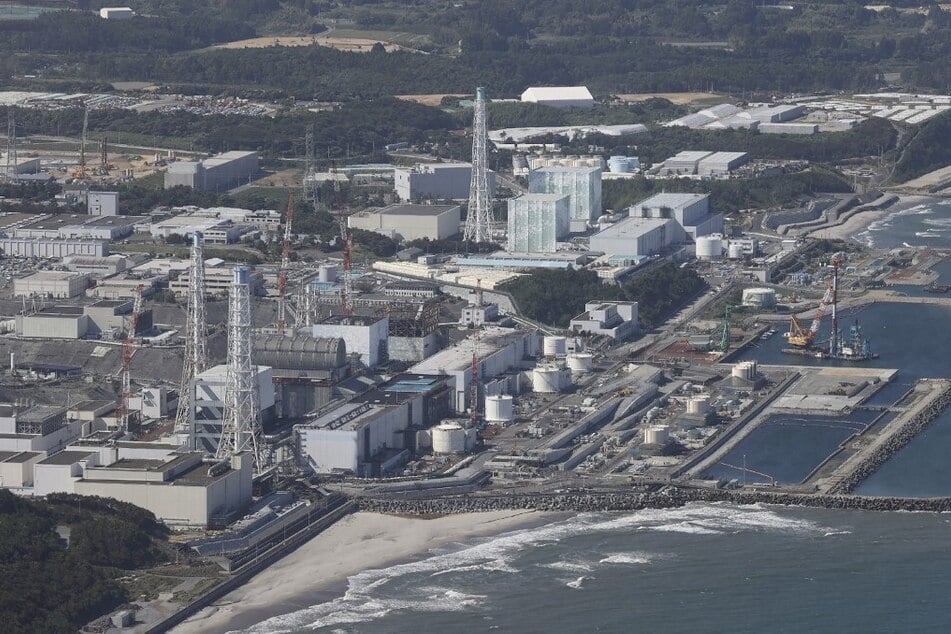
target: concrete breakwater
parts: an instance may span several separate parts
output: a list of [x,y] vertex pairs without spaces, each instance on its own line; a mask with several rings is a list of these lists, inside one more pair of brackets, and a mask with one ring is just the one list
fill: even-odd
[[691,502],[725,502],[742,505],[757,503],[834,509],[854,509],[876,511],[914,511],[951,512],[951,498],[923,498],[867,497],[848,495],[818,495],[787,493],[772,491],[733,491],[669,486],[659,491],[648,493],[626,492],[585,492],[552,494],[447,497],[422,500],[409,500],[362,498],[356,501],[361,510],[384,513],[419,515],[432,515],[507,510],[530,510],[564,512],[634,511],[648,509],[676,508]]
[[941,393],[913,416],[909,421],[872,451],[853,469],[828,491],[832,494],[849,494],[863,481],[875,472],[896,453],[930,425],[951,403],[951,385],[946,384]]

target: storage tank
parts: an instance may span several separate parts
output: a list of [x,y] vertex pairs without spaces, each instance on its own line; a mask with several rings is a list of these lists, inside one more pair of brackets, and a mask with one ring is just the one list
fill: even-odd
[[508,395],[496,395],[486,397],[485,402],[485,422],[506,423],[511,423],[514,419],[514,401],[512,396]]
[[741,379],[750,381],[756,378],[757,372],[756,361],[744,361],[734,365],[731,372],[732,376]]
[[570,381],[567,369],[562,367],[551,365],[544,365],[536,368],[533,372],[533,388],[535,393],[558,393],[562,391]]
[[567,341],[565,337],[557,336],[545,336],[543,342],[543,353],[545,357],[564,357],[567,352]]
[[432,446],[434,454],[460,454],[465,452],[466,446],[466,436],[465,429],[458,424],[450,423],[444,423],[432,429]]
[[696,258],[703,260],[716,260],[721,258],[723,247],[721,238],[717,236],[701,236],[696,239]]
[[744,249],[742,244],[736,243],[731,243],[728,248],[728,259],[742,259],[744,256]]
[[710,410],[710,406],[706,397],[694,397],[687,400],[687,413],[693,415],[706,415]]
[[612,173],[630,173],[630,164],[626,156],[611,156],[608,161],[608,170]]
[[650,426],[644,429],[644,441],[646,444],[663,445],[667,443],[669,439],[669,432],[667,426],[656,425],[658,426]]
[[593,365],[593,355],[588,353],[575,353],[573,354],[569,354],[566,359],[568,368],[574,373],[591,372]]
[[742,295],[742,302],[743,306],[758,307],[772,307],[776,305],[776,290],[769,288],[748,288],[743,290]]
[[331,264],[320,265],[318,272],[318,281],[324,283],[332,283],[336,281],[337,277],[337,265]]

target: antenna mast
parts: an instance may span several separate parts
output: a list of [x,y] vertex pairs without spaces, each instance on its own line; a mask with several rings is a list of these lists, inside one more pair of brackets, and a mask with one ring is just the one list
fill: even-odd
[[287,279],[290,266],[290,252],[291,246],[292,226],[294,214],[294,200],[292,192],[288,197],[285,219],[281,266],[278,278],[278,306],[277,329],[278,334],[283,335],[285,330],[286,316],[286,293]]
[[189,275],[185,340],[185,350],[179,394],[179,402],[176,414],[175,430],[181,433],[186,432],[190,429],[194,405],[191,400],[191,387],[192,379],[206,370],[207,366],[206,341],[205,286],[203,248],[203,234],[196,230],[192,235],[191,261]]

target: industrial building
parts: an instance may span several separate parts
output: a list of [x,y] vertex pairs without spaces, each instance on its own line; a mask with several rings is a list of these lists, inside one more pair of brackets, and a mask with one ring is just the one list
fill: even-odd
[[[464,200],[469,198],[471,179],[471,165],[467,163],[427,163],[418,164],[411,168],[397,168],[394,172],[394,185],[398,198],[403,201],[418,201],[423,199],[444,200]],[[495,197],[495,172],[488,170],[489,196]]]
[[164,188],[168,189],[178,186],[184,186],[203,191],[217,192],[224,191],[253,180],[259,173],[258,152],[240,151],[229,151],[201,161],[181,161],[170,164],[164,178]]
[[570,229],[569,206],[569,196],[557,194],[531,193],[508,200],[508,250],[512,252],[541,253],[550,253],[557,250],[557,242],[568,234]]
[[129,7],[104,7],[99,9],[99,15],[101,19],[112,20],[127,20],[132,18],[135,16],[135,12]]
[[23,408],[8,403],[0,405],[0,452],[35,452],[43,456],[63,450],[69,443],[79,437],[82,426],[80,422],[67,421],[67,408],[47,405],[41,405]]
[[594,98],[586,86],[574,86],[570,87],[529,87],[521,94],[521,102],[526,103],[535,103],[546,106],[559,108],[580,107],[584,108],[591,107],[595,104]]
[[759,133],[770,134],[786,134],[809,135],[816,134],[820,131],[818,124],[802,123],[771,123],[769,124],[761,124],[758,129]]
[[653,218],[673,218],[694,241],[698,236],[708,235],[714,233],[723,233],[723,216],[719,213],[714,213],[709,210],[709,194],[662,193],[655,195],[636,204],[629,209],[630,217]]
[[134,232],[136,225],[144,221],[144,217],[131,217],[76,215],[37,215],[33,221],[18,224],[12,231],[13,238],[34,239],[87,239],[118,240],[129,236]]
[[0,253],[7,256],[20,257],[53,258],[60,259],[70,255],[80,255],[98,257],[104,257],[109,255],[109,242],[105,240],[72,240],[33,238],[0,238]]
[[[97,337],[115,339],[128,327],[128,318],[134,306],[131,301],[104,299],[92,304],[81,306],[55,306],[43,308],[35,312],[15,315],[15,331],[18,336],[28,338],[80,339]],[[136,334],[147,332],[153,328],[152,309],[142,309],[136,324]]]
[[713,152],[699,161],[697,165],[697,175],[703,177],[720,177],[727,176],[735,170],[749,162],[749,155],[744,152]]
[[554,166],[541,168],[530,172],[528,177],[529,193],[569,195],[569,223],[571,232],[582,232],[601,215],[602,171],[599,167],[570,167]]
[[13,297],[46,297],[58,299],[72,298],[84,294],[89,279],[84,274],[65,271],[53,271],[41,270],[22,276],[13,278]]
[[[233,270],[231,266],[226,266],[224,260],[217,258],[209,258],[204,262],[205,291],[207,296],[222,297],[227,296],[233,276]],[[179,265],[186,265],[185,269],[179,268],[182,272],[176,278],[169,281],[168,288],[178,296],[184,296],[189,292],[190,272],[187,268],[187,264],[179,262]],[[252,272],[249,277],[249,283],[252,296],[263,294],[264,282],[264,276],[259,272]],[[153,263],[148,263],[144,266],[151,266]]]
[[[194,406],[191,412],[190,439],[190,448],[215,455],[222,435],[225,393],[227,382],[228,366],[223,364],[214,366],[195,376],[191,383],[190,403]],[[257,387],[256,402],[262,421],[268,421],[274,417],[276,403],[272,369],[267,366],[258,365],[253,367],[253,382]]]
[[86,199],[87,211],[89,215],[100,216],[117,216],[119,207],[119,196],[117,192],[88,191]]
[[329,317],[320,323],[312,326],[312,335],[316,338],[339,338],[345,342],[347,352],[358,355],[361,363],[370,368],[385,363],[388,358],[388,335],[389,323],[387,317],[378,318],[374,317],[337,315]]
[[276,415],[280,418],[291,419],[300,417],[321,407],[333,400],[336,385],[348,376],[350,368],[345,342],[339,338],[315,338],[308,334],[299,333],[292,336],[280,335],[257,335],[253,342],[253,363],[271,367],[277,408]]
[[311,420],[295,427],[300,455],[310,470],[317,473],[350,472],[362,477],[384,475],[402,466],[414,451],[416,431],[438,424],[450,412],[451,378],[410,373],[400,375],[374,389],[353,398],[323,413],[315,414]]
[[125,271],[128,265],[128,260],[125,256],[115,255],[104,257],[97,257],[77,255],[71,255],[63,258],[63,265],[67,270],[85,274],[91,277],[108,277]]
[[644,257],[662,252],[671,246],[685,242],[686,234],[681,226],[672,218],[656,218],[628,217],[614,224],[609,225],[591,237],[589,244],[591,250],[601,252],[609,256]]
[[367,230],[382,234],[400,242],[425,238],[436,240],[449,238],[459,233],[461,221],[461,207],[457,205],[394,204],[378,210],[359,212],[348,217],[348,221],[351,228]]
[[585,304],[585,312],[570,320],[569,329],[574,333],[606,336],[616,340],[625,340],[637,333],[639,329],[638,320],[638,302],[594,302]]

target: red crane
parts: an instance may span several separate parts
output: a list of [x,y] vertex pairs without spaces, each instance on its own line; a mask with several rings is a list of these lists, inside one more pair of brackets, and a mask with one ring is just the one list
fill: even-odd
[[284,335],[286,319],[286,290],[288,273],[290,266],[290,256],[293,216],[294,216],[294,205],[293,194],[289,194],[285,218],[281,265],[278,277],[278,307],[277,328],[278,334]]
[[117,414],[118,426],[124,430],[128,429],[129,415],[129,406],[131,395],[131,381],[132,359],[134,352],[134,343],[139,319],[142,309],[144,286],[140,284],[134,292],[133,308],[122,349],[122,377],[121,398]]

